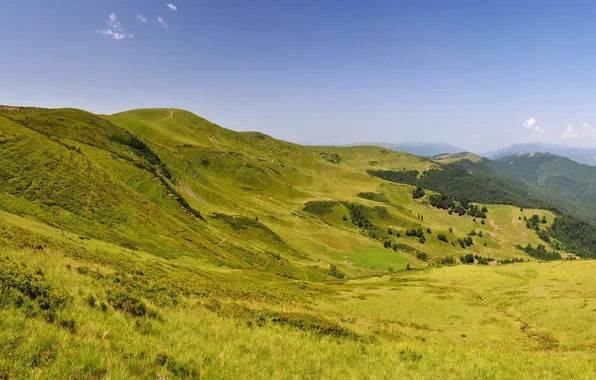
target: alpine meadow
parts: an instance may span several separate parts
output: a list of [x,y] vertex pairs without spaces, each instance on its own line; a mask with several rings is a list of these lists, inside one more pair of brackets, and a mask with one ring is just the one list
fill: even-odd
[[0,237],[2,243],[0,281],[2,291],[0,372],[4,378],[359,378],[435,378],[592,377],[596,335],[592,322],[596,306],[593,280],[594,227],[578,217],[535,200],[537,193],[528,185],[501,177],[498,171],[472,172],[464,167],[481,163],[470,154],[429,159],[372,146],[342,147],[308,147],[280,141],[257,132],[232,132],[182,109],[141,109],[105,116],[74,109],[46,109],[5,106],[0,113]]

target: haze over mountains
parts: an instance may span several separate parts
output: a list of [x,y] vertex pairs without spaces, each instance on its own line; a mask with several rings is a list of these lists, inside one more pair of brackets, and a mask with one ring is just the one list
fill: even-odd
[[[472,150],[471,152],[480,156],[492,159],[496,159],[517,154],[534,153],[549,153],[570,159],[578,163],[594,166],[596,165],[596,148],[582,148],[556,144],[536,143],[523,143],[507,146],[494,151],[484,152],[476,150]],[[351,144],[348,146],[355,146],[370,145],[379,146],[398,151],[426,157],[432,157],[444,154],[462,153],[468,150],[444,143],[407,142],[401,143],[393,143],[377,142],[375,143],[361,143]]]

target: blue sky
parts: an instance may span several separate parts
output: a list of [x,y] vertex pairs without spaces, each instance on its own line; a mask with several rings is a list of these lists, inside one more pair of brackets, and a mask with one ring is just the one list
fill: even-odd
[[146,0],[20,0],[1,3],[0,44],[2,48],[0,104],[82,108],[98,113],[111,113],[139,107],[171,107],[187,109],[230,129],[257,130],[279,138],[297,142],[340,144],[367,141],[399,142],[404,141],[448,142],[469,150],[484,151],[512,143],[536,141],[596,147],[596,43],[596,6],[590,2],[539,1],[309,0],[175,0],[168,1]]

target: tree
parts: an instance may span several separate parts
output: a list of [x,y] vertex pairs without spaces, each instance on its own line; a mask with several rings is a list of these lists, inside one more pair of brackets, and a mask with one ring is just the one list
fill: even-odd
[[481,221],[482,226],[483,225],[485,225],[485,221],[483,218]]
[[546,224],[547,222],[546,216],[543,216],[541,222],[541,223]]
[[388,234],[391,235],[393,234],[393,232],[391,228],[388,229]]
[[412,192],[412,195],[413,199],[418,199],[424,197],[425,193],[425,192],[420,186],[416,186],[418,187]]
[[479,231],[478,235],[479,237],[483,237],[483,235],[482,231]]
[[449,231],[451,233],[453,233],[453,230],[450,226]]
[[426,231],[428,234],[431,234],[431,229],[429,228],[427,228]]
[[406,267],[406,268],[409,272],[411,269],[411,267],[409,263],[408,263]]
[[441,233],[440,232],[437,236],[438,240],[445,242],[448,242],[447,236]]
[[483,206],[481,210],[484,214],[485,213],[489,211],[488,210],[486,206]]

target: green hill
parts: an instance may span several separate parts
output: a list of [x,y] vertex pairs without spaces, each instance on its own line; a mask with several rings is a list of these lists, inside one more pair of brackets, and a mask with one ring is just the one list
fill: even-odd
[[[468,156],[432,160],[373,146],[343,147],[308,147],[277,140],[257,132],[237,132],[223,128],[184,110],[144,109],[103,116],[79,110],[0,107],[0,310],[5,345],[0,350],[0,377],[146,378],[161,375],[174,378],[221,377],[380,377],[407,376],[423,368],[431,377],[450,372],[455,377],[482,376],[497,363],[518,363],[522,369],[502,369],[502,374],[533,374],[532,365],[542,365],[544,373],[571,371],[568,355],[502,352],[514,330],[516,347],[561,347],[571,351],[591,342],[574,331],[580,326],[558,333],[544,332],[562,318],[538,327],[541,302],[500,301],[516,288],[529,294],[550,281],[550,274],[533,275],[545,260],[593,256],[596,246],[586,239],[593,230],[592,224],[543,208],[527,179],[509,180],[502,170]],[[519,332],[520,321],[537,325],[527,329],[536,336]],[[580,234],[572,234],[572,223],[584,223]],[[588,276],[586,267],[575,267],[579,276]],[[481,368],[469,361],[481,354]],[[550,270],[562,271],[560,260]],[[444,361],[455,349],[458,357]],[[574,358],[587,363],[588,355]]]

